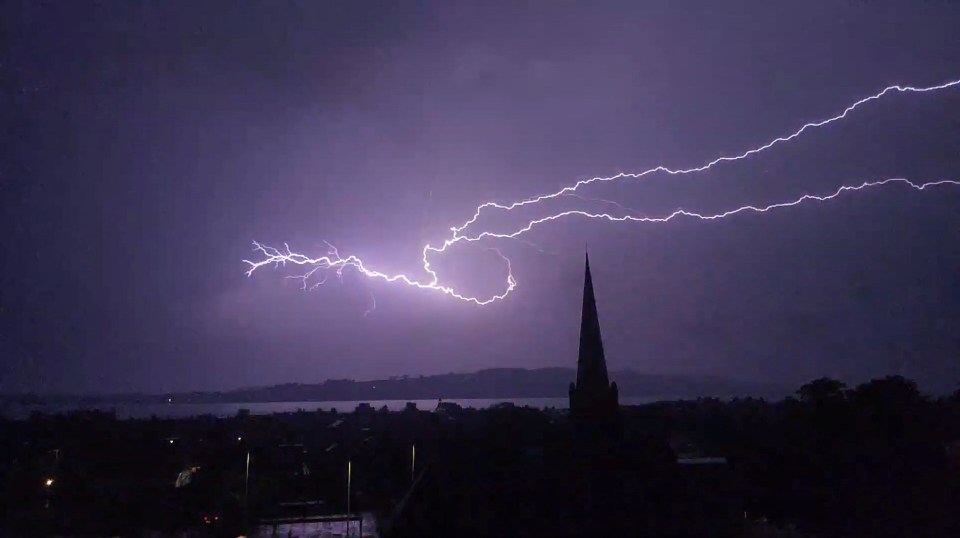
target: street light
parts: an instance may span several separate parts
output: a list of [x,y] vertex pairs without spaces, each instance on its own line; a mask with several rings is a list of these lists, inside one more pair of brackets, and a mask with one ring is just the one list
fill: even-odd
[[48,478],[44,480],[45,492],[45,509],[49,509],[50,507],[52,492],[52,486],[54,483],[54,478]]
[[246,465],[244,487],[244,523],[246,529],[249,523],[249,513],[248,494],[250,458],[250,453],[248,449],[246,457]]
[[351,490],[352,466],[352,462],[348,459],[347,472],[347,498],[346,502],[347,506],[346,534],[349,538],[351,528],[350,524],[351,522],[349,518],[351,511],[350,513],[351,502],[350,504]]
[[246,456],[245,479],[245,490],[244,497],[245,503],[247,502],[248,492],[249,475],[250,459],[250,453],[248,450]]
[[350,510],[351,504],[351,489],[352,467],[352,462],[348,459],[347,474],[347,512],[348,516],[351,512]]

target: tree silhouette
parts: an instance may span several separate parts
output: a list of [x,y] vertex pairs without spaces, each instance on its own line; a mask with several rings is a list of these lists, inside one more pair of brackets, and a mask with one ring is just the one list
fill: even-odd
[[839,380],[824,377],[812,381],[803,385],[796,392],[802,401],[806,403],[816,404],[842,401],[846,399],[847,385]]
[[898,375],[873,380],[858,386],[854,392],[854,398],[858,404],[878,409],[911,408],[923,403],[924,399],[915,382]]

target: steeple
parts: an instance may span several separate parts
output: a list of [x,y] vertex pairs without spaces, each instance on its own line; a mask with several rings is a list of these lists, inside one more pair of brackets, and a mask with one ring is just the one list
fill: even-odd
[[601,387],[606,389],[609,382],[602,341],[595,297],[589,263],[589,257],[587,253],[585,261],[585,271],[578,360],[577,387]]
[[616,416],[618,412],[618,391],[616,383],[610,384],[605,359],[588,255],[585,261],[585,271],[577,375],[576,383],[570,384],[570,412],[576,420],[598,423],[602,423]]

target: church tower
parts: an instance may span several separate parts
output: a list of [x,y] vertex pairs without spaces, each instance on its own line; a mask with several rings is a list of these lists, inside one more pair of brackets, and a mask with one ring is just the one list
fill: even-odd
[[601,426],[611,424],[616,421],[619,409],[617,384],[609,382],[602,341],[598,316],[589,263],[588,255],[586,259],[577,374],[576,383],[571,383],[569,391],[571,417],[574,421],[583,425]]

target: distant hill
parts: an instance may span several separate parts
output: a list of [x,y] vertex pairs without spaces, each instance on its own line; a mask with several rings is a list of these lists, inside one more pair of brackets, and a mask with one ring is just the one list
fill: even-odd
[[[412,377],[404,376],[371,381],[333,380],[310,384],[292,383],[260,387],[252,387],[220,392],[196,392],[153,395],[131,394],[109,396],[31,395],[1,396],[1,400],[24,404],[51,403],[92,404],[106,402],[137,402],[150,403],[171,401],[179,403],[240,403],[294,401],[345,401],[492,398],[567,397],[569,383],[577,377],[573,368],[543,368],[539,369],[497,368],[474,372]],[[660,399],[687,399],[710,396],[717,397],[752,396],[778,399],[790,394],[796,388],[791,386],[756,383],[706,376],[644,374],[629,370],[611,373],[610,379],[617,382],[621,397],[640,397]]]

